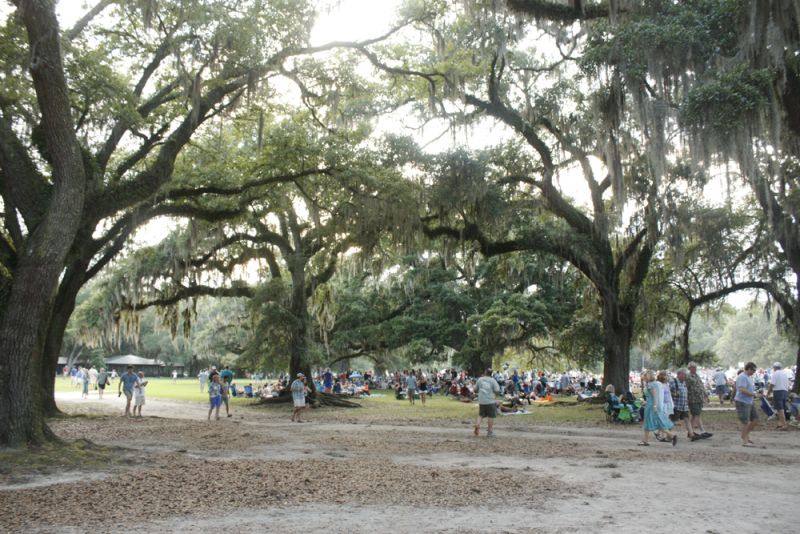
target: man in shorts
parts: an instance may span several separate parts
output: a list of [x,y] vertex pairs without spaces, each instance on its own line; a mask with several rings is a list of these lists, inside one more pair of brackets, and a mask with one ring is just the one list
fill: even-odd
[[[697,435],[701,438],[710,438],[713,434],[706,432],[704,428],[701,416],[704,402],[708,402],[708,398],[702,378],[697,373],[697,363],[691,362],[687,365],[689,373],[686,378],[688,406],[690,414],[690,423],[692,430],[692,434]],[[700,432],[697,432],[698,428]]]
[[488,418],[488,426],[487,437],[494,437],[493,428],[493,423],[497,413],[495,397],[500,391],[500,387],[498,383],[492,376],[492,371],[490,368],[485,371],[484,375],[478,379],[475,386],[478,394],[479,410],[479,415],[474,430],[474,435],[478,436],[480,432],[480,427],[484,418]]
[[754,400],[756,396],[755,387],[753,376],[756,370],[756,365],[752,362],[748,362],[745,366],[744,371],[737,376],[736,383],[736,394],[734,399],[738,418],[740,423],[742,444],[745,447],[755,447],[755,444],[749,439],[749,435],[756,423],[758,418]]
[[776,412],[778,423],[777,429],[785,431],[787,429],[785,415],[785,411],[787,407],[787,403],[789,386],[789,380],[782,368],[782,364],[776,361],[773,365],[773,372],[769,382],[768,395],[772,394],[773,400],[773,406]]
[[131,411],[131,403],[134,392],[134,388],[139,381],[139,377],[133,372],[133,365],[127,366],[127,371],[120,376],[120,381],[118,384],[118,397],[124,392],[126,400],[125,416],[132,416]]
[[688,394],[686,384],[687,371],[684,367],[677,371],[677,378],[673,378],[670,382],[670,391],[673,399],[674,409],[673,414],[670,415],[670,419],[676,424],[683,420],[688,436],[691,441],[695,441],[701,438],[696,434],[692,430],[689,419]]
[[303,373],[298,373],[295,381],[293,381],[290,387],[293,400],[293,410],[291,420],[300,423],[304,422],[300,418],[300,412],[306,409],[305,395],[307,391],[306,378]]
[[109,376],[105,369],[106,368],[101,368],[98,374],[97,378],[97,382],[99,394],[99,399],[102,400],[103,396],[104,390],[109,383]]
[[413,405],[415,404],[415,397],[417,386],[417,381],[415,373],[413,368],[406,379],[407,394],[410,404]]
[[727,392],[727,378],[724,372],[721,368],[717,368],[713,376],[713,380],[715,387],[715,391],[719,399],[720,405],[724,405],[724,398]]

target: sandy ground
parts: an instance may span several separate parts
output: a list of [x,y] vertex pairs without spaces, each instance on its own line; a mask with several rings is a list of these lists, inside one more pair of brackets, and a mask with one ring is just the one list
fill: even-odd
[[112,449],[119,461],[105,467],[11,480],[0,478],[0,532],[112,532],[127,531],[200,532],[218,528],[228,532],[309,532],[515,532],[792,532],[800,431],[754,433],[761,449],[741,448],[737,433],[729,430],[717,431],[712,439],[691,443],[682,438],[677,447],[655,442],[649,448],[637,447],[639,428],[617,426],[582,428],[573,426],[505,425],[506,418],[497,419],[497,438],[473,437],[465,420],[450,424],[411,422],[362,423],[350,413],[338,420],[300,424],[288,422],[288,407],[237,409],[233,418],[207,423],[204,404],[149,399],[142,419],[122,419],[123,402],[115,396],[82,402],[76,394],[60,394],[57,402],[66,412],[101,414],[55,421],[52,428],[65,439],[88,439]]

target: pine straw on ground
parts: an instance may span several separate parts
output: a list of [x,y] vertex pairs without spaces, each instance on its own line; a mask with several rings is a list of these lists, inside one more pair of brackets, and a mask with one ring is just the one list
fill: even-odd
[[113,525],[130,519],[133,513],[139,520],[171,518],[204,510],[209,513],[218,511],[319,502],[347,504],[462,506],[471,502],[487,505],[501,504],[512,489],[516,499],[533,506],[577,489],[551,478],[538,478],[530,471],[431,468],[361,459],[357,460],[225,461],[220,459],[194,460],[178,455],[165,455],[155,460],[152,465],[113,475],[105,480],[55,485],[42,488],[0,492],[0,530],[16,530],[32,524],[89,527],[101,516],[103,528],[113,530]]

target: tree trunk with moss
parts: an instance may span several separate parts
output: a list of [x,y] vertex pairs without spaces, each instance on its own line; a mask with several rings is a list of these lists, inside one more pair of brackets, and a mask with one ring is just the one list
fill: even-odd
[[9,292],[2,306],[0,321],[0,442],[7,445],[43,442],[49,435],[44,419],[39,388],[45,342],[59,280],[66,257],[78,230],[85,196],[86,177],[80,147],[75,136],[70,109],[70,101],[61,58],[60,35],[53,2],[42,0],[25,2],[19,12],[25,24],[32,51],[30,68],[40,110],[45,143],[53,170],[52,176],[53,188],[49,203],[37,225],[29,230],[22,248],[18,250],[18,260]]

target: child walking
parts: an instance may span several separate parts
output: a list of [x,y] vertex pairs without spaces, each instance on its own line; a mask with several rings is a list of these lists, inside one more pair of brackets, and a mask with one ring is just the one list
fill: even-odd
[[208,390],[209,394],[210,407],[208,415],[208,420],[212,419],[211,418],[212,411],[216,410],[215,417],[216,421],[220,419],[219,413],[220,407],[222,403],[221,386],[219,379],[219,374],[212,375],[212,381],[209,386]]
[[136,416],[137,414],[137,408],[138,410],[138,416],[141,417],[142,416],[141,411],[145,403],[145,389],[148,383],[149,382],[144,380],[144,373],[140,371],[138,374],[139,379],[138,383],[134,387],[134,400],[133,415]]

